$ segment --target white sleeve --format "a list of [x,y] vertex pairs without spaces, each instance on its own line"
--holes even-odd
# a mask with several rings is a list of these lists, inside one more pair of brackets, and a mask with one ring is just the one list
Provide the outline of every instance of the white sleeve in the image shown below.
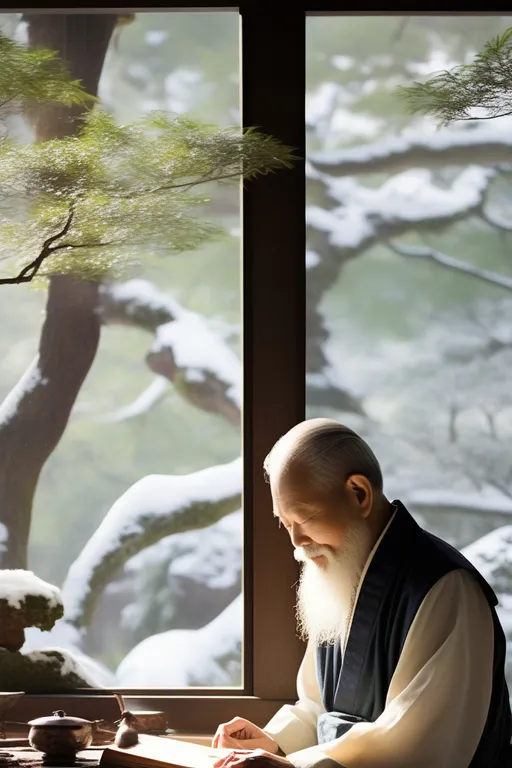
[[315,646],[308,643],[304,657],[297,676],[297,688],[298,700],[295,705],[285,705],[277,712],[264,729],[278,744],[282,751],[286,754],[307,748],[317,744],[317,722],[319,714],[324,713],[316,672]]
[[480,740],[485,724],[491,699],[494,649],[494,631],[491,612],[481,589],[469,571],[457,570],[446,575],[427,594],[412,624],[390,686],[384,711],[374,723],[358,723],[337,740],[288,755],[288,759],[297,768],[334,766],[326,757],[350,768],[468,768]]

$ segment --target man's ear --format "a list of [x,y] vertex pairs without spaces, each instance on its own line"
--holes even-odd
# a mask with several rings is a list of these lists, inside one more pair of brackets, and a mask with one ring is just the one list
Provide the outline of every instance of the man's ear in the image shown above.
[[372,508],[374,495],[371,483],[365,475],[351,475],[346,482],[346,488],[349,495],[358,509],[362,517],[367,518]]

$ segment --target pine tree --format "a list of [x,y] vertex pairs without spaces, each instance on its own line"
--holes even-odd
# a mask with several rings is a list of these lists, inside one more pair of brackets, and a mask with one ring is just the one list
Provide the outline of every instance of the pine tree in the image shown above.
[[79,81],[71,78],[66,67],[54,51],[43,48],[30,50],[0,32],[0,113],[2,117],[25,108],[30,105],[55,103],[67,106],[78,105],[87,105],[96,100],[84,91]]
[[488,42],[482,51],[476,55],[474,61],[440,73],[423,83],[416,82],[410,86],[399,89],[400,94],[405,98],[410,112],[433,116],[443,126],[458,120],[471,120],[494,119],[512,114],[512,27]]
[[81,130],[76,135],[24,145],[4,140],[0,145],[0,248],[9,255],[9,263],[16,262],[17,275],[0,278],[0,284],[31,282],[37,276],[70,275],[76,278],[99,281],[118,277],[123,267],[140,261],[142,255],[156,251],[181,252],[191,250],[223,232],[192,214],[194,206],[207,202],[207,198],[190,193],[198,185],[246,180],[293,164],[292,150],[273,138],[251,129],[219,129],[180,117],[173,119],[157,111],[129,126],[118,126],[111,115],[98,108],[86,113]]

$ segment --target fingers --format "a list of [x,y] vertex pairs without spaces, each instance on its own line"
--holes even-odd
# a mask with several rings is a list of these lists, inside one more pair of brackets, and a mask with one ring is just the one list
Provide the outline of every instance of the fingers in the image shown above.
[[214,768],[233,768],[237,766],[243,765],[252,753],[245,750],[233,750],[232,752],[224,756],[214,763]]
[[229,739],[237,739],[241,740],[251,738],[253,730],[257,727],[244,718],[236,717],[228,722],[220,725],[217,730],[212,742],[213,748],[233,747],[234,745],[227,740]]
[[250,766],[250,768],[271,768],[272,764],[272,756],[265,753],[261,754],[259,750],[253,751],[239,750],[230,753],[214,763],[214,768],[241,768]]
[[245,749],[244,744],[238,740],[230,736],[223,733],[218,733],[214,738],[213,744],[214,748],[221,749],[225,748],[235,750],[241,750]]

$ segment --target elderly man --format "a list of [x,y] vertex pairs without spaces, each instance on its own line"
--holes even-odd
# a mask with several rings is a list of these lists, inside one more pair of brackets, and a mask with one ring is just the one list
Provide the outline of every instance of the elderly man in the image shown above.
[[317,418],[298,425],[278,441],[265,461],[276,516],[289,535],[302,569],[298,592],[298,627],[308,646],[298,674],[298,702],[293,706],[283,706],[263,730],[240,717],[218,727],[213,744],[233,750],[216,763],[217,768],[237,768],[246,764],[295,768],[418,768],[504,768],[512,765],[510,701],[504,674],[505,638],[494,608],[498,599],[479,573],[457,550],[421,529],[400,501],[389,502],[384,495],[381,469],[375,455],[361,437],[338,422]]

